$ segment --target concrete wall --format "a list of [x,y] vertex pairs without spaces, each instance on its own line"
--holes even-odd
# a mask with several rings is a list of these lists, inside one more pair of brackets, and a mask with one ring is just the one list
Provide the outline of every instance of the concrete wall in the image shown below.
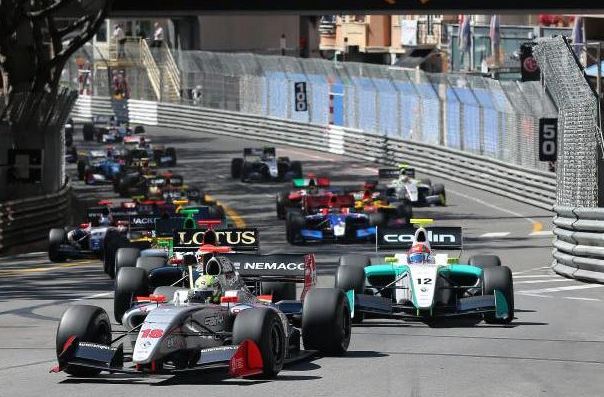
[[200,32],[200,50],[227,51],[250,50],[271,50],[278,51],[280,47],[280,38],[283,33],[286,37],[286,48],[297,48],[299,43],[300,25],[300,17],[295,15],[215,15],[199,16]]

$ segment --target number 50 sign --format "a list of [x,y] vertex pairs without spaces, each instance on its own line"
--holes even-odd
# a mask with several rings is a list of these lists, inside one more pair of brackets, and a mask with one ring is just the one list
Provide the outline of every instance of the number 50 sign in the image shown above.
[[539,121],[539,161],[556,161],[557,157],[557,142],[558,118],[541,118]]

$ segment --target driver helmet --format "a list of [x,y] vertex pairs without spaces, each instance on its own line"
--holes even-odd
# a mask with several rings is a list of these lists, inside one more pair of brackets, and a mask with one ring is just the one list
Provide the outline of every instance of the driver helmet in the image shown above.
[[432,253],[430,249],[427,244],[421,243],[415,243],[409,250],[407,255],[408,257],[408,263],[413,264],[417,264],[434,263]]
[[222,294],[222,289],[219,281],[217,277],[210,275],[200,275],[196,280],[194,284],[195,291],[195,295],[201,297],[207,303],[220,303],[220,298]]
[[315,194],[318,192],[318,188],[316,183],[314,179],[310,179],[309,181],[308,188],[308,193],[311,194]]

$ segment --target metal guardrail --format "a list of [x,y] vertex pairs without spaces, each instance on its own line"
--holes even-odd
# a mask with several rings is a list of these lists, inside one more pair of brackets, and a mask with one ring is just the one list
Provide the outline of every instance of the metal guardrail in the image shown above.
[[553,270],[562,275],[587,281],[604,282],[604,208],[580,208],[553,206],[556,213],[554,220],[554,233]]
[[63,227],[68,220],[70,207],[71,187],[69,181],[59,192],[30,198],[10,201],[0,202],[0,253],[5,253],[15,247],[43,240],[47,237],[50,227]]
[[[157,120],[157,125],[178,129],[185,129],[207,133],[257,139],[263,141],[300,147],[339,154],[345,154],[359,159],[392,165],[405,162],[428,174],[437,175],[467,185],[489,191],[546,209],[551,209],[556,197],[556,179],[554,173],[526,169],[497,160],[437,145],[433,145],[368,133],[362,131],[339,127],[330,127],[237,112],[163,103],[158,103],[157,107],[149,106],[130,106],[130,120]],[[105,114],[109,107],[99,105],[103,101],[96,97],[90,104],[92,109],[83,108],[78,105],[87,106],[88,102],[78,102],[73,113],[76,118],[84,114]]]

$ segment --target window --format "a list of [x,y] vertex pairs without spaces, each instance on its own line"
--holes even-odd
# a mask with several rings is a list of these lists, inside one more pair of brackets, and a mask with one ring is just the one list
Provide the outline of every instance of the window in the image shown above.
[[107,42],[107,23],[105,19],[101,25],[96,35],[96,41],[99,42],[103,42],[101,43]]

